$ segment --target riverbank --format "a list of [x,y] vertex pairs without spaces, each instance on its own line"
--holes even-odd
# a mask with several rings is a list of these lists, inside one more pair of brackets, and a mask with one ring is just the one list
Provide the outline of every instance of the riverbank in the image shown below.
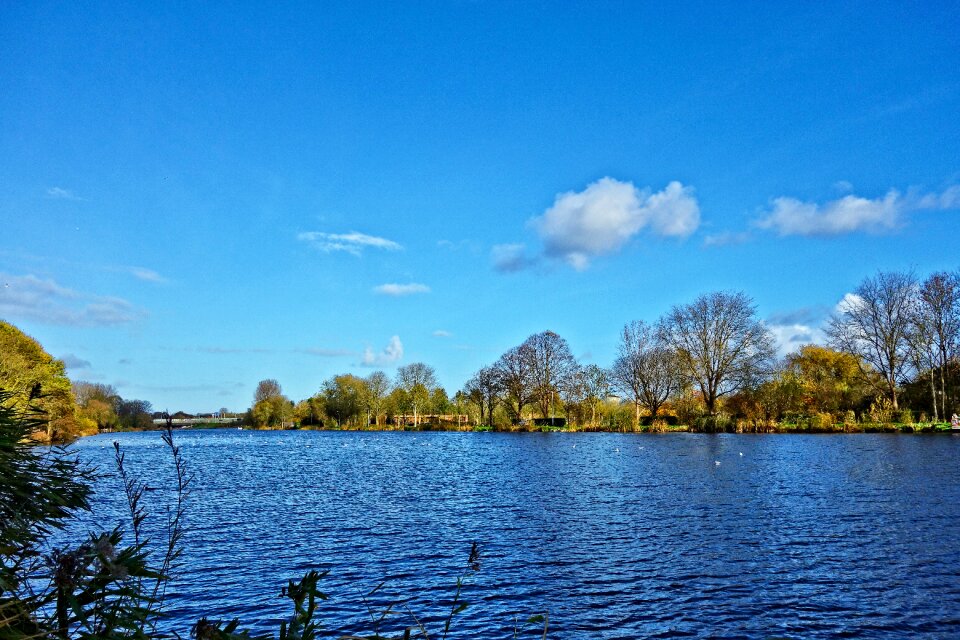
[[[511,433],[609,433],[613,434],[634,433],[658,434],[663,433],[718,433],[771,434],[854,434],[877,433],[926,434],[960,434],[960,430],[952,430],[950,423],[916,423],[912,424],[880,423],[839,424],[828,426],[814,426],[791,423],[769,425],[759,425],[739,424],[728,427],[711,429],[687,425],[642,426],[638,429],[584,428],[576,426],[543,426],[500,429],[484,426],[447,427],[430,424],[403,427],[383,426],[363,428],[355,427],[332,427],[308,426],[279,429],[279,428],[245,426],[235,428],[244,431],[325,431],[378,432],[488,432]],[[181,428],[176,431],[197,431],[215,429],[235,429],[221,424],[199,424]],[[160,431],[164,429],[157,428],[118,430],[102,433],[123,433]],[[97,434],[84,434],[88,436]]]

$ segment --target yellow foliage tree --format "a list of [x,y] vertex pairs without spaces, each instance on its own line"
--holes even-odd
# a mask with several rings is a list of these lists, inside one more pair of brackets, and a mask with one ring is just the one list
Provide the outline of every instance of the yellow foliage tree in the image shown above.
[[51,442],[66,442],[87,431],[90,425],[84,420],[78,420],[77,409],[70,381],[66,376],[64,363],[48,354],[38,342],[10,323],[0,320],[0,387],[17,393],[16,406],[23,407],[29,402],[31,396],[38,396],[34,403],[50,417],[45,433],[36,434],[37,438]]

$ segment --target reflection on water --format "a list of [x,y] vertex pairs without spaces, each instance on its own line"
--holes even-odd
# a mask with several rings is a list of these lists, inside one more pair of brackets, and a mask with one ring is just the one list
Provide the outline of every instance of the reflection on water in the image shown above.
[[[359,596],[389,578],[384,597],[410,598],[409,609],[427,621],[445,618],[452,587],[474,540],[483,546],[482,568],[464,592],[471,606],[458,617],[452,637],[512,637],[514,617],[549,611],[551,638],[730,637],[959,637],[960,621],[960,437],[885,435],[818,436],[292,432],[217,431],[176,433],[196,478],[188,514],[185,564],[171,590],[170,611],[183,630],[202,615],[251,621],[261,632],[287,612],[277,594],[286,581],[316,567],[332,569],[322,588],[332,597],[320,609],[327,628],[354,630],[368,618]],[[156,432],[89,437],[78,444],[82,457],[111,472],[112,441],[119,438],[129,462],[149,479],[154,525],[162,523],[162,503],[173,486],[167,456]],[[115,477],[105,477],[95,500],[103,526],[112,526],[125,509]],[[410,617],[398,616],[393,629],[412,623]]]

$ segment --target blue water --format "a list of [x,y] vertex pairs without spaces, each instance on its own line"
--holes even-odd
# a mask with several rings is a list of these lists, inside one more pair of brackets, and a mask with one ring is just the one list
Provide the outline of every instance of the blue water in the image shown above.
[[[331,599],[321,604],[319,619],[332,632],[373,632],[362,596],[386,579],[386,586],[367,601],[375,613],[393,600],[402,601],[380,632],[393,636],[418,618],[437,639],[473,540],[482,544],[481,570],[468,573],[462,597],[471,605],[456,617],[450,638],[512,638],[516,619],[547,612],[550,638],[767,637],[814,638],[960,637],[960,437],[947,435],[699,435],[305,432],[179,431],[175,433],[195,479],[189,502],[183,565],[168,593],[169,624],[185,633],[200,616],[241,619],[256,632],[273,632],[288,608],[278,594],[287,581],[314,567],[331,571],[320,585]],[[121,441],[129,467],[142,473],[153,490],[146,494],[154,528],[161,526],[172,483],[168,455],[156,432],[85,437],[77,445],[82,458],[112,473],[113,440]],[[106,476],[95,499],[99,525],[111,526],[121,519],[124,507],[116,477]]]

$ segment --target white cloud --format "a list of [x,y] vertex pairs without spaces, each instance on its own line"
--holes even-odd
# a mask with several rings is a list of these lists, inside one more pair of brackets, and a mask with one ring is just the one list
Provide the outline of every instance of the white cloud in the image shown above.
[[862,297],[854,293],[846,293],[843,297],[837,304],[835,307],[835,313],[840,314],[855,310],[865,304]]
[[652,194],[647,190],[639,190],[631,183],[605,177],[591,184],[583,192],[568,192],[557,195],[553,205],[542,215],[531,220],[531,224],[537,231],[544,243],[546,255],[563,260],[578,270],[586,268],[592,258],[617,251],[628,241],[643,229],[649,227],[652,233],[665,237],[687,237],[697,229],[700,219],[699,206],[691,188],[674,181],[661,191]]
[[447,338],[452,337],[452,333],[448,331],[444,330],[436,330],[432,332],[433,337]]
[[493,264],[495,270],[502,272],[517,272],[534,265],[536,261],[526,255],[526,248],[524,244],[500,244],[493,247],[491,251],[491,256]]
[[297,239],[308,243],[315,248],[326,253],[341,251],[357,256],[361,255],[362,251],[367,248],[387,250],[398,250],[403,247],[396,242],[383,238],[351,231],[345,234],[336,234],[321,232],[303,232],[298,234]]
[[431,290],[429,286],[419,283],[409,283],[405,284],[391,283],[375,286],[373,290],[376,294],[398,297],[431,292]]
[[826,335],[820,327],[797,323],[793,324],[768,324],[767,328],[774,337],[777,347],[778,355],[782,357],[797,350],[803,345],[812,344],[826,344]]
[[750,232],[734,232],[726,231],[716,234],[707,235],[704,239],[703,246],[707,247],[732,245],[741,244],[749,241],[751,238]]
[[91,363],[71,353],[69,353],[59,358],[64,364],[67,369],[75,370],[80,369],[87,369],[91,367]]
[[403,346],[399,336],[395,335],[390,338],[388,343],[381,352],[375,354],[372,348],[367,347],[363,354],[361,365],[370,367],[387,365],[399,361],[403,356]]
[[802,201],[788,197],[775,198],[772,202],[772,209],[756,224],[759,228],[775,230],[780,236],[799,235],[803,236],[836,235],[857,232],[876,232],[893,229],[900,224],[905,213],[918,210],[946,210],[960,207],[960,186],[953,186],[940,193],[919,194],[912,191],[905,196],[892,188],[882,197],[870,199],[851,194],[823,204]]
[[53,199],[57,199],[77,201],[82,201],[85,199],[78,196],[70,190],[55,186],[47,189],[46,192],[47,197]]
[[106,326],[133,322],[145,316],[145,312],[122,298],[82,293],[61,286],[52,280],[39,278],[33,275],[17,276],[0,273],[0,317],[30,320],[52,324],[79,326]]
[[141,267],[129,267],[129,273],[139,280],[161,284],[167,282],[167,279],[155,271]]

